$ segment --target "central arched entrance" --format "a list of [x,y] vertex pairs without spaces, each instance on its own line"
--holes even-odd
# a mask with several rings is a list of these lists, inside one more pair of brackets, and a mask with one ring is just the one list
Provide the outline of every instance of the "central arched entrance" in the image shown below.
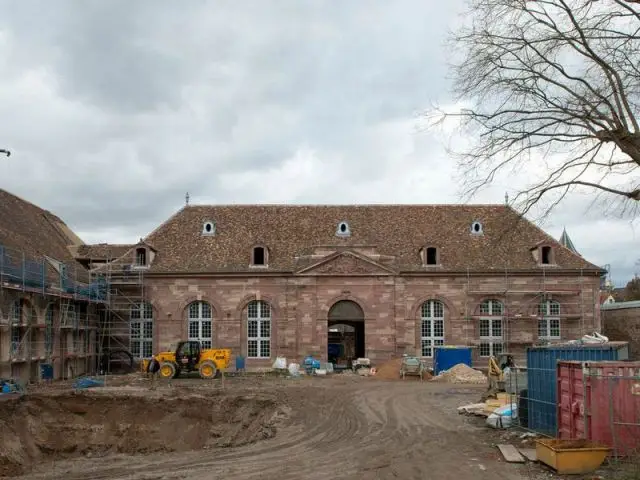
[[364,313],[360,305],[350,300],[340,300],[331,307],[328,314],[328,338],[327,351],[328,361],[335,364],[337,368],[351,368],[351,360],[365,356],[365,328]]

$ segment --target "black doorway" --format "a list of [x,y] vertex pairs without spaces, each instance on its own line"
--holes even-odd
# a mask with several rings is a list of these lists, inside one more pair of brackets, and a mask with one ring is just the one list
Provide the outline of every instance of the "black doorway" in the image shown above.
[[364,313],[359,305],[352,301],[346,300],[342,300],[333,305],[330,310],[328,316],[328,322],[327,349],[328,361],[335,364],[337,368],[351,368],[351,364],[352,360],[365,356],[365,328]]

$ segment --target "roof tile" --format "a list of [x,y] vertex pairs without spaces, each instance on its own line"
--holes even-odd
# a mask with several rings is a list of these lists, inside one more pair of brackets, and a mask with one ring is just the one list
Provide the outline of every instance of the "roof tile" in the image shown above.
[[[442,270],[501,271],[508,269],[534,269],[538,267],[530,249],[541,242],[556,246],[555,259],[559,267],[569,269],[600,269],[559,244],[560,243],[509,207],[502,205],[244,205],[199,206],[190,205],[184,207],[145,238],[158,250],[150,272],[165,273],[201,273],[250,272],[251,247],[260,244],[269,249],[269,271],[294,271],[314,262],[299,258],[311,253],[316,246],[339,248],[375,247],[378,254],[396,257],[384,262],[401,271],[424,271],[419,254],[420,248],[427,246],[439,247]],[[348,237],[336,237],[336,228],[341,221],[346,221],[352,234]],[[205,221],[215,221],[216,233],[212,236],[201,235]],[[479,235],[470,233],[473,221],[481,222],[484,234]]]

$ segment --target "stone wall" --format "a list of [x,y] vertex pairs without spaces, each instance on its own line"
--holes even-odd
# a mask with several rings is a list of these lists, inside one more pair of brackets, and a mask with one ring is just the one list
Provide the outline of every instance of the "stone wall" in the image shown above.
[[[218,347],[231,348],[234,354],[247,354],[246,306],[253,300],[268,301],[272,309],[271,354],[301,360],[307,353],[326,359],[328,311],[339,300],[350,300],[359,304],[365,316],[366,355],[378,362],[403,353],[420,355],[420,306],[428,299],[440,300],[445,305],[445,343],[449,345],[479,345],[479,306],[484,299],[497,299],[507,306],[509,320],[505,326],[510,350],[522,358],[526,345],[538,342],[537,321],[537,307],[540,300],[541,277],[514,277],[509,286],[510,293],[505,293],[504,276],[488,276],[469,279],[465,276],[415,277],[386,275],[335,276],[330,275],[290,276],[292,277],[216,278],[146,278],[146,294],[154,309],[154,351],[165,349],[179,340],[187,338],[187,306],[194,301],[205,301],[213,306],[212,344]],[[587,332],[600,329],[600,315],[598,303],[599,283],[598,278],[551,277],[547,274],[544,282],[550,298],[561,303],[561,334],[563,340],[578,338]],[[272,360],[247,359],[248,367],[268,366]]]
[[601,306],[602,318],[603,334],[613,341],[629,341],[630,357],[631,360],[640,360],[640,301],[632,302],[618,302]]

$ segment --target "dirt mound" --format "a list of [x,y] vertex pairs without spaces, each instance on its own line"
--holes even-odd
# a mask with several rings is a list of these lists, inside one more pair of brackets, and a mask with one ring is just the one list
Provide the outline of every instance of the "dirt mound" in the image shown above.
[[456,384],[482,384],[487,383],[487,378],[483,373],[464,364],[458,364],[448,370],[442,372],[431,380],[437,382],[444,382]]
[[65,394],[53,396],[31,396],[3,401],[0,416],[0,476],[22,474],[32,465],[40,461],[83,455],[101,456],[110,453],[138,454],[165,451],[184,451],[210,448],[236,446],[255,442],[275,435],[275,421],[280,410],[276,399],[257,395],[233,396],[224,395],[202,396],[183,396],[175,398],[154,398],[139,396],[86,395]]
[[[402,362],[402,357],[398,357],[390,360],[382,364],[377,368],[377,372],[375,378],[387,380],[397,380],[401,379],[400,373],[400,369]],[[409,375],[405,376],[405,381],[412,380],[419,380],[420,378],[418,376]],[[423,378],[426,380],[432,378],[429,372],[425,370]]]

